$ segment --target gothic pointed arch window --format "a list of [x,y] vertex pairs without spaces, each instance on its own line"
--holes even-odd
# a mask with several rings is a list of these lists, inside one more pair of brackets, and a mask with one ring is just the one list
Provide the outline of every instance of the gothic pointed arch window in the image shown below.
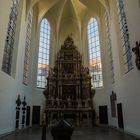
[[27,28],[26,35],[25,50],[24,64],[23,79],[23,83],[26,85],[28,85],[29,79],[29,66],[30,60],[29,62],[30,56],[30,50],[31,38],[32,24],[33,13],[33,9],[32,8],[29,12],[27,22]]
[[40,26],[40,34],[39,47],[38,60],[38,64],[37,79],[37,88],[45,88],[46,84],[47,84],[47,80],[46,78],[48,74],[49,66],[49,60],[50,44],[50,32],[51,30],[50,25],[47,19],[45,18],[43,19],[42,20]]
[[110,26],[110,22],[109,15],[107,11],[105,11],[105,16],[104,14],[105,18],[106,31],[107,39],[107,44],[106,44],[108,48],[109,57],[110,61],[109,60],[111,73],[109,74],[111,74],[112,84],[115,83],[115,79],[114,66],[113,56],[112,49],[111,36],[110,32],[111,34]]
[[92,79],[91,77],[91,82],[92,86],[96,88],[100,88],[103,87],[102,69],[101,59],[100,46],[99,36],[98,25],[97,20],[95,18],[91,18],[88,23],[88,42],[89,62],[90,72]]
[[124,71],[125,74],[132,70],[133,68],[132,57],[130,43],[130,38],[128,26],[127,21],[125,10],[124,4],[124,0],[116,0],[118,13],[119,21],[120,30],[121,38],[120,36],[121,40],[122,50],[123,54],[122,55],[123,59]]
[[13,54],[15,46],[14,44],[15,42],[16,31],[17,23],[17,19],[19,10],[19,6],[20,0],[12,0],[11,3],[11,11],[9,17],[9,21],[8,25],[6,38],[4,52],[2,66],[2,71],[10,75],[11,75],[12,64]]

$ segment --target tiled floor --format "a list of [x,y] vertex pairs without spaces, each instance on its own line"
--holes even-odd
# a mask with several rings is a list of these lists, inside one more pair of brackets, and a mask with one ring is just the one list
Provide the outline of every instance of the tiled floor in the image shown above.
[[[122,132],[117,131],[114,129],[103,127],[104,128],[97,127],[93,127],[95,128],[77,128],[75,129],[73,134],[71,140],[140,140],[136,138],[127,134],[125,134]],[[7,136],[1,137],[0,140],[41,140],[41,128],[37,127],[32,127],[34,128],[29,128],[12,134]],[[46,140],[53,140],[52,136],[51,135],[49,130],[47,130],[47,135]]]

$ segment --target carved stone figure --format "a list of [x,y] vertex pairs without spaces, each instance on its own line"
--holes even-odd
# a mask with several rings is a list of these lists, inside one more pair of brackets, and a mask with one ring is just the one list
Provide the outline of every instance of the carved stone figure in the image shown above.
[[94,97],[95,93],[95,89],[93,88],[91,88],[91,93],[92,99]]
[[135,54],[135,58],[136,56],[135,60],[136,66],[139,71],[140,69],[140,42],[136,41],[136,45],[133,49],[132,47],[132,50]]

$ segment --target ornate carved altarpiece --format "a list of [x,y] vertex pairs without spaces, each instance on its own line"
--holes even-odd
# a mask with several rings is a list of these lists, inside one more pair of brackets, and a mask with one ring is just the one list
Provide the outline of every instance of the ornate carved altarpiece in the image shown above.
[[54,68],[50,68],[48,77],[47,78],[47,85],[45,91],[44,89],[44,94],[46,98],[46,118],[47,124],[51,124],[56,121],[60,119],[64,119],[68,121],[70,123],[76,126],[90,126],[94,123],[95,113],[94,108],[92,100],[95,92],[91,88],[91,79],[90,75],[89,70],[87,67],[83,67],[82,64],[82,57],[76,48],[76,47],[73,40],[69,35],[65,40],[63,45],[61,47],[60,51],[58,52]]

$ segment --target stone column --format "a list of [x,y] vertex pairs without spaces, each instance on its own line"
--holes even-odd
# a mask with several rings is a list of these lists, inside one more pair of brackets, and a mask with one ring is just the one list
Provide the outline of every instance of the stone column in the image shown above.
[[62,85],[61,83],[60,90],[60,99],[62,99]]
[[79,115],[80,117],[79,112],[77,112],[76,117],[77,117],[76,120],[76,124],[78,127],[80,123],[80,119]]
[[90,118],[90,112],[87,112],[88,125],[89,127],[91,125]]
[[78,85],[76,85],[76,101],[78,99],[79,93]]

